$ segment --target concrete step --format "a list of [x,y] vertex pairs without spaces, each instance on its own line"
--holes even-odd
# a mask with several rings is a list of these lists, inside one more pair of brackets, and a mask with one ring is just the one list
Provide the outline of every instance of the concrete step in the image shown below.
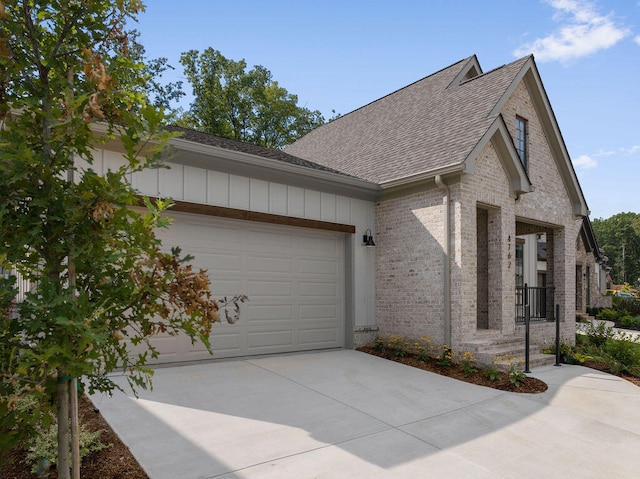
[[[494,359],[507,354],[513,358],[520,358],[524,360],[525,356],[525,346],[523,338],[503,337],[493,340],[481,339],[468,342],[462,345],[462,350],[472,352],[476,358],[478,364],[489,365],[494,365],[501,369],[505,370],[509,368],[509,362],[495,364]],[[543,346],[536,344],[530,344],[529,365],[530,368],[550,365],[555,364],[555,356],[541,353]]]

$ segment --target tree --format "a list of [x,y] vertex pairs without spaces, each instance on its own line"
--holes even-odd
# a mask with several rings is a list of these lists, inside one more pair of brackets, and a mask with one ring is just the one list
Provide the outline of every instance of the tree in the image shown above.
[[207,133],[270,148],[282,148],[324,123],[324,119],[319,111],[313,111],[297,105],[298,97],[290,93],[273,80],[271,72],[259,65],[248,71],[245,60],[236,61],[225,58],[219,51],[209,48],[202,53],[192,50],[181,54],[181,62],[185,69],[185,74],[193,89],[194,100],[186,114],[177,123],[181,126],[195,129]]
[[621,284],[626,282],[637,284],[640,277],[640,214],[627,212],[617,214],[607,219],[595,219],[592,223],[595,234],[599,244],[604,250],[609,259],[609,264],[612,268],[611,273],[614,283]]
[[[213,300],[206,271],[194,271],[179,251],[165,252],[153,231],[169,225],[163,214],[171,202],[145,200],[146,214],[134,209],[141,202],[127,179],[132,172],[161,165],[160,156],[171,134],[163,131],[163,113],[148,102],[147,68],[130,54],[130,37],[126,27],[144,7],[139,0],[1,0],[0,7],[0,264],[16,268],[34,286],[21,303],[14,304],[16,292],[11,279],[0,279],[0,446],[6,447],[29,431],[29,426],[46,415],[42,413],[52,398],[56,406],[59,426],[58,477],[69,477],[69,393],[78,378],[82,377],[90,391],[111,391],[116,387],[106,374],[119,367],[126,371],[132,388],[148,387],[152,371],[144,364],[157,353],[148,340],[157,333],[184,333],[203,342],[210,351],[209,334],[227,300]],[[93,152],[108,141],[116,142],[122,150],[123,166],[100,175],[93,168]],[[20,412],[15,405],[26,395],[38,401],[35,414]],[[146,344],[146,350],[130,358],[128,344]],[[228,300],[236,305],[242,298]]]

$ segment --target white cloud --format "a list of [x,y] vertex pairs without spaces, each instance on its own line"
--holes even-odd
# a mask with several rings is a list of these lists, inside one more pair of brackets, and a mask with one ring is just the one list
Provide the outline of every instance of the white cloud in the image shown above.
[[577,158],[573,160],[573,163],[576,168],[584,170],[590,169],[597,168],[598,164],[597,161],[590,156],[586,155],[582,155]]
[[629,148],[621,148],[621,151],[626,155],[630,156],[640,152],[640,145],[635,145]]
[[[533,53],[538,61],[560,61],[564,62],[589,55],[598,51],[611,47],[630,34],[630,29],[616,25],[613,19],[613,14],[601,15],[593,4],[584,0],[546,0],[556,11],[553,19],[562,23],[556,31],[544,37],[523,45],[514,51],[514,55],[518,57]],[[635,41],[640,41],[637,37]]]
[[595,153],[588,155],[581,155],[575,159],[572,160],[574,167],[579,170],[586,170],[598,168],[599,164],[597,160],[598,158],[617,157],[629,157],[640,153],[640,145],[636,145],[629,147],[621,147],[615,150],[600,150]]
[[634,40],[636,43],[637,44],[640,46],[640,35],[639,35],[635,37]]

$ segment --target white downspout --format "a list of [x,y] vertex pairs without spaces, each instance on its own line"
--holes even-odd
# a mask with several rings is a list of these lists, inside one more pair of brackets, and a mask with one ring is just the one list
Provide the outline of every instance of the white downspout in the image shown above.
[[443,201],[444,207],[443,221],[444,223],[444,245],[443,249],[444,259],[444,270],[443,274],[444,288],[444,343],[451,347],[451,278],[450,243],[450,210],[449,206],[450,198],[450,192],[449,188],[442,179],[441,175],[435,175],[435,184],[446,193]]

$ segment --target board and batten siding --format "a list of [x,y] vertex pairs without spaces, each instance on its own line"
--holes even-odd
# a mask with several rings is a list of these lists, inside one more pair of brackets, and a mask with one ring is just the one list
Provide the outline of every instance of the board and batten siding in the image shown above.
[[[375,328],[375,250],[362,246],[362,236],[368,228],[375,232],[375,202],[296,186],[242,176],[186,165],[168,162],[168,168],[149,169],[129,175],[129,181],[140,194],[157,197],[166,197],[175,200],[230,208],[355,226],[355,234],[346,236],[346,272],[347,292],[351,297],[347,299],[347,317],[354,329]],[[96,150],[92,169],[101,174],[116,169],[124,164],[121,154],[110,150]],[[87,165],[78,164],[81,169]]]

